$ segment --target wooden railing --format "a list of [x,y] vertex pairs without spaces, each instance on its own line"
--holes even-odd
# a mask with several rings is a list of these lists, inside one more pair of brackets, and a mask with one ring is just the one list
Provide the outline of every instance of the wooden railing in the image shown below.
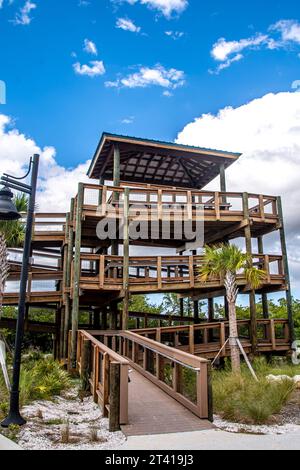
[[[202,206],[205,218],[215,220],[239,220],[245,216],[245,194],[233,192],[220,192],[189,190],[159,187],[152,186],[148,187],[140,187],[130,185],[129,202],[132,207],[131,210],[142,212],[151,210],[153,217],[162,218],[165,211],[180,212],[185,211],[189,216],[193,216],[199,210],[199,206]],[[91,216],[97,209],[100,216],[115,215],[115,208],[122,214],[125,190],[124,186],[120,187],[93,185],[94,184],[84,184],[83,208],[86,213],[91,212]],[[276,222],[278,218],[277,198],[273,196],[269,196],[256,194],[247,194],[247,209],[251,218],[269,222]]]
[[[209,287],[219,287],[224,284],[220,277],[210,280],[206,283],[201,282],[199,278],[199,269],[204,261],[204,256],[165,256],[161,257],[129,257],[129,286],[132,290],[143,291],[146,284],[148,290],[155,291],[167,291],[171,288],[178,290],[182,290],[201,289]],[[81,286],[86,289],[109,290],[121,290],[123,283],[123,279],[124,261],[123,257],[115,256],[94,255],[81,253]],[[280,285],[284,283],[285,277],[282,256],[276,255],[253,255],[253,265],[265,270],[266,274],[265,280],[262,284],[271,285]],[[239,286],[243,286],[247,284],[246,280],[243,274],[237,276]]]
[[[56,254],[45,250],[34,250],[32,254],[31,259],[30,270],[37,270],[37,269],[49,271],[51,270],[56,271],[61,269],[62,261],[60,252]],[[18,248],[14,249],[8,248],[8,260],[11,266],[11,271],[15,271],[15,268],[21,267],[22,263],[23,255],[23,248]]]
[[95,402],[99,404],[105,417],[109,416],[110,424],[110,429],[117,430],[120,424],[128,424],[128,372],[129,362],[124,358],[98,340],[88,332],[84,331],[78,331],[77,354],[77,367],[83,381],[88,381],[91,393]]
[[[135,333],[157,341],[159,337],[162,343],[166,343],[171,346],[190,353],[212,358],[221,350],[229,336],[229,323],[226,321],[216,321],[212,323],[204,323],[197,325],[182,326],[161,328],[154,328],[133,330]],[[288,320],[284,319],[257,319],[258,341],[258,348],[260,352],[290,351],[290,341]],[[250,320],[238,320],[239,337],[246,350],[251,349],[250,328]],[[229,346],[222,351],[221,357],[229,356],[230,352]]]
[[133,332],[94,332],[93,335],[98,337],[110,347],[121,354],[127,359],[131,367],[140,373],[149,380],[200,418],[213,420],[212,411],[212,399],[210,369],[210,362],[207,360],[176,349],[160,343],[159,328],[156,332],[155,340],[147,338]]

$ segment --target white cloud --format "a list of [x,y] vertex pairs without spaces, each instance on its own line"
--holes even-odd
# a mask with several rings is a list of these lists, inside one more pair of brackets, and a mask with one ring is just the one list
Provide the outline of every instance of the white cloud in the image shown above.
[[168,90],[166,90],[163,92],[163,96],[169,98],[173,96],[173,93]]
[[[300,93],[287,93],[269,94],[238,108],[227,107],[221,110],[217,115],[205,114],[186,126],[178,136],[179,143],[232,151],[242,151],[244,156],[227,171],[228,185],[229,191],[246,191],[277,196],[282,194],[284,208],[293,282],[300,281],[300,249],[299,245],[300,225],[299,212],[300,190],[299,180],[300,170]],[[268,252],[276,252],[278,243],[268,246]]]
[[28,25],[31,23],[32,19],[30,16],[31,11],[37,8],[37,5],[29,0],[27,0],[22,8],[21,7],[18,13],[17,13],[15,18],[14,23],[18,25]]
[[88,180],[86,174],[90,161],[86,162],[72,169],[65,168],[57,163],[55,148],[51,147],[40,148],[33,139],[29,138],[14,127],[13,121],[7,116],[2,114],[0,117],[0,151],[1,173],[7,172],[16,176],[21,176],[26,173],[30,156],[38,152],[41,156],[40,160],[39,177],[37,199],[37,206],[39,211],[48,212],[63,212],[69,210],[70,199],[76,195],[79,182],[84,182]]
[[170,89],[175,89],[184,85],[185,81],[185,75],[183,71],[177,70],[173,68],[169,69],[166,69],[159,64],[152,68],[148,67],[141,67],[138,72],[129,75],[120,79],[113,81],[106,82],[105,86],[112,88],[145,88],[153,86],[159,86],[163,88]]
[[130,117],[125,118],[120,122],[123,124],[129,125],[134,123],[135,118],[134,116],[130,116]]
[[243,59],[245,57],[240,53],[228,59],[220,64],[215,71],[213,70],[208,71],[212,74],[218,74],[223,70],[227,69],[228,68],[234,63],[239,61]]
[[[265,48],[269,50],[286,49],[292,44],[300,45],[300,23],[295,20],[281,20],[269,27],[267,34],[258,33],[250,38],[238,40],[228,41],[224,38],[220,38],[212,47],[211,54],[214,60],[223,63],[217,67],[216,73],[218,73],[222,70],[228,68],[231,64],[240,60],[243,58],[242,52],[248,49],[253,50],[258,50]],[[279,39],[276,33],[280,33],[280,37]]]
[[260,35],[255,36],[247,39],[243,39],[238,41],[228,41],[224,38],[220,38],[213,46],[211,54],[214,59],[218,61],[227,61],[232,54],[236,54],[241,52],[245,49],[250,48],[255,48],[263,44],[266,44],[268,40],[268,36],[260,34]]
[[103,61],[91,61],[88,66],[87,64],[82,65],[78,62],[72,65],[76,74],[84,76],[94,77],[104,75],[106,71],[105,68]]
[[84,51],[88,53],[88,54],[95,55],[97,56],[98,54],[97,48],[95,43],[92,41],[88,39],[85,39],[84,42]]
[[116,24],[116,28],[131,32],[138,33],[141,31],[141,27],[135,25],[133,21],[127,18],[118,18]]
[[183,12],[187,8],[188,4],[188,0],[111,0],[115,3],[121,3],[126,2],[132,5],[139,3],[147,6],[152,9],[160,11],[166,18],[170,18],[174,13],[179,14]]
[[275,24],[276,25],[271,26],[270,31],[279,31],[281,34],[282,41],[287,42],[294,42],[300,44],[300,24],[298,21],[294,20],[280,20],[280,21]]
[[165,31],[165,34],[169,37],[170,37],[175,40],[182,38],[184,36],[184,32],[176,31]]

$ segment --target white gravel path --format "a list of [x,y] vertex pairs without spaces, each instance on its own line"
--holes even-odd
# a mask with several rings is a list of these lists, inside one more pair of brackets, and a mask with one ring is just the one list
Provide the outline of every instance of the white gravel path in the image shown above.
[[[93,401],[91,397],[84,398],[83,400],[79,399],[76,390],[68,393],[65,397],[58,397],[53,401],[37,401],[30,405],[23,408],[22,413],[24,417],[28,420],[27,424],[20,431],[18,443],[23,449],[32,450],[100,450],[118,449],[125,441],[125,437],[122,432],[112,433],[108,432],[108,420],[103,418],[100,409]],[[70,442],[66,444],[62,442],[62,432],[66,427],[66,423],[68,423],[70,434]],[[97,433],[97,442],[93,442],[92,434]]]

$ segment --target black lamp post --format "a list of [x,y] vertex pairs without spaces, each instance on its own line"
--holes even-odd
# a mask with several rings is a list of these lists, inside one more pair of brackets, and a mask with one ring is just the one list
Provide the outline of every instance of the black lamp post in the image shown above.
[[[6,428],[12,425],[23,426],[26,422],[20,413],[19,406],[19,389],[21,361],[22,345],[24,333],[24,328],[28,274],[31,249],[31,244],[37,182],[39,162],[39,155],[35,155],[31,158],[28,172],[23,178],[16,178],[6,174],[1,177],[0,181],[3,183],[4,187],[0,192],[0,220],[4,220],[9,221],[18,220],[20,217],[12,200],[13,195],[10,189],[17,190],[29,195],[28,211],[24,245],[22,267],[21,274],[17,324],[14,356],[12,388],[10,394],[10,408],[8,417],[0,425]],[[31,184],[29,185],[19,182],[29,176],[31,171]]]

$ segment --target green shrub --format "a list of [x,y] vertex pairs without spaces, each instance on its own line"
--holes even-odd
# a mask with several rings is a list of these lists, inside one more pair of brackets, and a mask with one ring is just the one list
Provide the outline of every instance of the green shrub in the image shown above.
[[58,395],[64,390],[70,388],[71,384],[68,374],[60,367],[59,363],[48,358],[40,359],[35,362],[33,361],[29,361],[24,364],[21,374],[20,388],[21,392],[20,397],[21,403],[24,404],[32,400],[40,400],[38,399],[46,400]]
[[264,376],[275,372],[276,368],[273,369],[263,361],[255,362],[257,372],[259,379],[257,383],[248,372],[244,368],[241,375],[235,375],[228,370],[213,373],[213,385],[214,411],[225,419],[230,421],[248,424],[267,424],[272,415],[279,413],[290,397],[295,388],[293,382],[287,380],[279,383],[269,383]]

